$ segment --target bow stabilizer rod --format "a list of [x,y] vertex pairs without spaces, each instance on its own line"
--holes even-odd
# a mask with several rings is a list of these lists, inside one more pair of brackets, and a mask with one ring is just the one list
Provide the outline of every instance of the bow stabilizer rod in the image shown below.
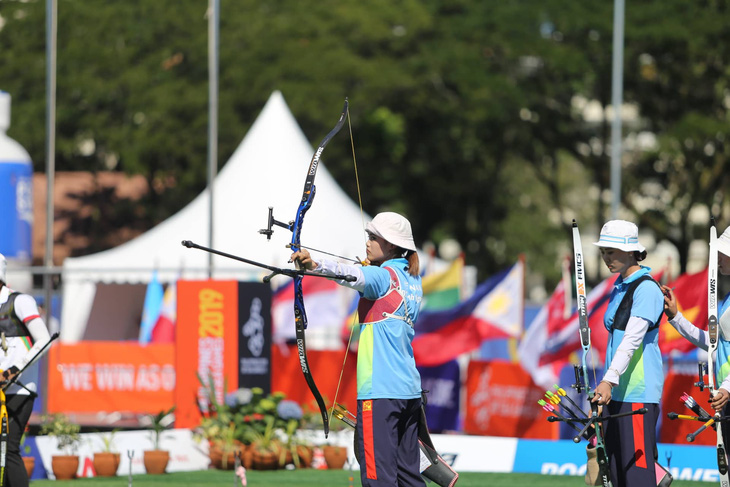
[[351,283],[357,279],[353,276],[347,275],[325,275],[302,270],[281,268],[265,264],[238,256],[203,246],[197,244],[189,240],[182,240],[182,245],[188,248],[194,248],[242,262],[258,267],[266,269],[273,273],[263,278],[263,282],[268,283],[274,275],[284,275],[289,277],[302,276],[308,276],[324,278],[331,278],[344,280]]

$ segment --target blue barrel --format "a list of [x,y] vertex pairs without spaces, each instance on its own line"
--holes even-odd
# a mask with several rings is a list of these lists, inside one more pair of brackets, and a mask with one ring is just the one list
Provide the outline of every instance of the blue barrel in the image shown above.
[[10,94],[0,91],[0,221],[2,221],[2,231],[0,231],[0,252],[10,260],[30,262],[32,255],[33,195],[33,187],[32,183],[33,171],[32,162],[28,153],[19,143],[7,136],[6,132],[10,125]]

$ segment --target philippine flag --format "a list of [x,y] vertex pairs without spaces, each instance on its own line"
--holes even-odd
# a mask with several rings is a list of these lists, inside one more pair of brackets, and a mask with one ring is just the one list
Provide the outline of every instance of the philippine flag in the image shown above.
[[425,312],[420,315],[416,324],[416,336],[413,342],[414,355],[418,366],[434,366],[444,363],[479,347],[484,340],[503,338],[516,338],[521,335],[523,327],[524,281],[524,262],[521,258],[516,264],[492,277],[479,285],[471,297],[453,308],[431,313]]

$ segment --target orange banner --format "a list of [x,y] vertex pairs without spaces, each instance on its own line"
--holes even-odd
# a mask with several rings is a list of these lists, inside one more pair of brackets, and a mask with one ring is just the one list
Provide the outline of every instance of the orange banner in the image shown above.
[[214,378],[217,401],[224,401],[224,393],[238,389],[238,281],[178,281],[176,346],[175,353],[177,372],[177,386],[175,391],[176,413],[176,428],[193,428],[199,424],[200,415],[196,401],[204,398],[205,392],[198,379],[198,373],[206,382],[210,374]]
[[172,406],[176,380],[173,344],[164,344],[143,346],[136,343],[94,341],[75,344],[54,344],[49,352],[47,411],[51,413],[118,411],[155,414]]
[[544,439],[558,439],[558,424],[546,421],[546,414],[536,402],[543,397],[544,391],[534,384],[530,376],[520,366],[510,362],[493,361],[489,362],[473,360],[469,363],[467,377],[467,401],[464,428],[465,433],[478,435]]

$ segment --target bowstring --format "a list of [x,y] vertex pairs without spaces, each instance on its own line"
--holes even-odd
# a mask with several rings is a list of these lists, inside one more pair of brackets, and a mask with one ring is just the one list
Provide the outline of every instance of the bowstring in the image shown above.
[[[328,420],[330,423],[334,414],[334,410],[337,403],[337,399],[344,374],[344,370],[352,342],[355,326],[358,320],[357,308],[353,313],[352,321],[350,325],[350,331],[347,344],[345,350],[343,362],[341,369],[331,410]],[[362,228],[363,228],[363,234],[365,230],[365,223],[363,206],[357,166],[353,134],[350,114],[348,105],[347,115],[348,127],[350,136],[351,146],[358,198],[359,208],[360,208]]]

